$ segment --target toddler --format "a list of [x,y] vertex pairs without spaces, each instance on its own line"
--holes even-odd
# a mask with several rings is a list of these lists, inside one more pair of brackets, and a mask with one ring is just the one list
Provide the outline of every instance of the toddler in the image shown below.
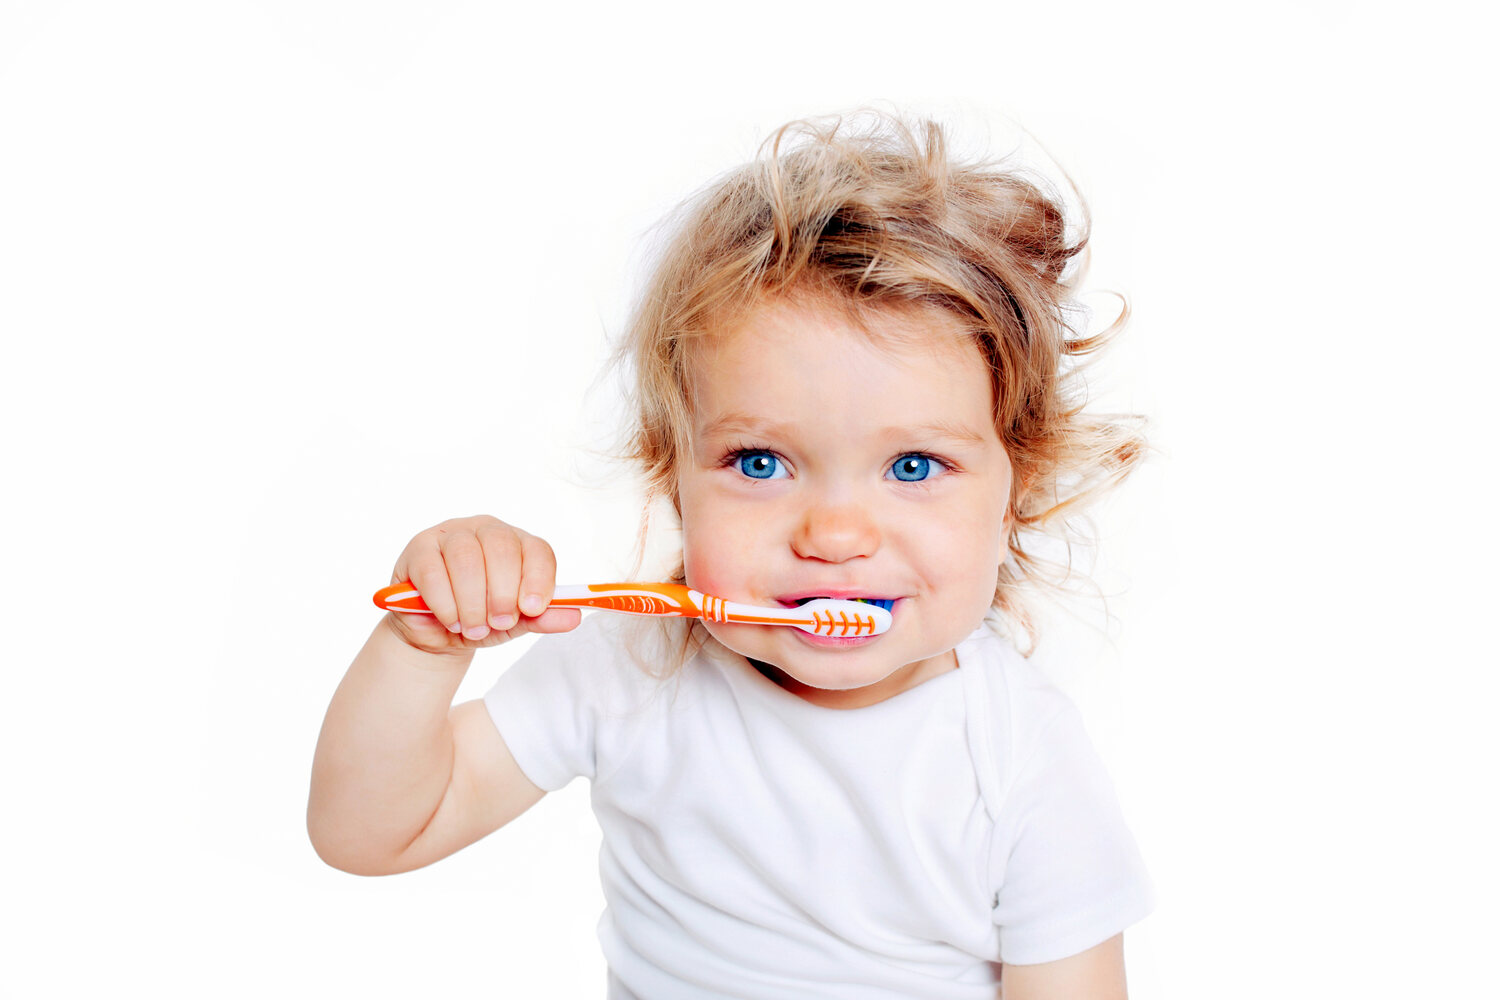
[[[681,521],[682,560],[674,581],[738,603],[791,606],[819,596],[890,601],[891,629],[873,638],[830,638],[782,627],[620,616],[549,607],[556,562],[547,542],[490,516],[451,520],[416,535],[397,559],[392,581],[411,580],[435,615],[386,615],[334,693],[315,753],[308,821],[313,846],[327,863],[357,874],[389,874],[428,865],[483,837],[579,775],[587,777],[603,837],[600,865],[607,907],[599,926],[612,998],[968,998],[1123,998],[1123,930],[1149,912],[1150,888],[1111,786],[1074,709],[1001,634],[1035,639],[1021,596],[1038,569],[1024,542],[1123,476],[1143,447],[1128,422],[1084,416],[1066,360],[1099,345],[1068,328],[1073,263],[1087,235],[1069,236],[1058,201],[1003,165],[952,162],[940,126],[875,115],[784,126],[755,161],[716,183],[692,204],[653,270],[621,350],[635,378],[630,449],[654,497],[669,498]],[[479,700],[451,705],[475,651],[527,633],[548,633]]]

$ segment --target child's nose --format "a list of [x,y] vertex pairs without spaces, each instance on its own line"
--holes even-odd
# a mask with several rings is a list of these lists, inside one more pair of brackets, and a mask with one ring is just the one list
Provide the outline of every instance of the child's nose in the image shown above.
[[792,543],[794,551],[801,557],[832,562],[842,562],[853,558],[872,555],[879,544],[879,533],[874,520],[866,509],[857,504],[846,503],[838,505],[820,504],[812,506],[805,512]]

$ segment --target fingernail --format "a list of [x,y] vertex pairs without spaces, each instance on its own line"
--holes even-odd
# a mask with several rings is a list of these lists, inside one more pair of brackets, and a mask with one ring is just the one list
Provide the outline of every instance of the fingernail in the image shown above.
[[455,634],[459,634],[461,631],[461,625],[458,621],[447,626],[449,631]]
[[510,628],[514,625],[516,620],[514,616],[508,615],[498,615],[490,617],[489,622],[491,627],[498,631],[504,631]]
[[534,617],[541,614],[546,608],[547,604],[546,600],[540,595],[534,594],[528,594],[523,597],[520,602],[520,606],[523,613]]
[[489,633],[489,627],[482,625],[466,629],[463,634],[468,639],[477,641],[486,637]]

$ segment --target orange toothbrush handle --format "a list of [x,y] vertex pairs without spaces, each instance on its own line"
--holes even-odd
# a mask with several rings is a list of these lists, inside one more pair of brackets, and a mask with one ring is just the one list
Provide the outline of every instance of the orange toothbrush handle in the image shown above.
[[[578,607],[657,616],[700,617],[703,612],[689,587],[676,584],[646,583],[610,583],[556,587],[549,607]],[[373,597],[374,604],[383,610],[423,614],[432,614],[412,583],[404,581],[381,589]]]
[[409,581],[403,581],[378,590],[373,597],[374,604],[383,610],[412,613],[432,614],[415,587]]
[[[717,623],[793,626],[811,634],[847,638],[879,635],[891,627],[892,618],[889,610],[845,600],[817,599],[798,607],[759,607],[735,603],[676,584],[650,583],[614,583],[556,587],[549,607],[589,608],[641,615],[698,618]],[[416,614],[433,614],[412,584],[406,581],[380,589],[374,596],[374,603],[383,610]]]

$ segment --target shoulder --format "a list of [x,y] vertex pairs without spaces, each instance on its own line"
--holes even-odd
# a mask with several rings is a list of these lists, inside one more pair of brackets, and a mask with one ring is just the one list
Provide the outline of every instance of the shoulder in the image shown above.
[[565,688],[582,700],[613,702],[638,699],[655,687],[659,654],[638,622],[617,615],[587,614],[578,627],[567,633],[539,636],[500,677],[496,686],[507,689],[532,688]]
[[999,766],[1002,773],[1011,776],[1044,742],[1081,727],[1081,718],[1073,702],[1032,662],[1023,657],[1009,642],[986,629],[978,630],[959,647],[960,662],[965,673],[966,693],[972,713],[977,707],[983,718],[977,723],[987,731],[987,755]]
[[650,643],[638,644],[630,621],[611,615],[590,615],[572,632],[539,637],[496,681],[482,699],[493,722],[528,778],[541,789],[554,790],[578,775],[594,778],[623,758],[641,725],[664,702],[659,696],[665,686],[650,670]]
[[994,783],[986,797],[994,823],[988,863],[988,886],[994,894],[993,920],[1000,929],[1001,955],[1006,964],[1036,964],[1075,955],[1107,940],[1149,912],[1153,898],[1149,877],[1123,815],[1104,761],[1098,756],[1078,708],[1042,671],[1001,640],[982,641],[971,655],[989,712]]
[[970,635],[959,647],[960,663],[982,667],[986,673],[998,682],[996,687],[1022,701],[1061,704],[1068,700],[1036,664],[1022,655],[1008,640],[990,631],[988,627],[982,627]]
[[634,620],[607,614],[586,615],[580,625],[571,632],[539,636],[496,680],[484,698],[498,724],[503,715],[513,727],[521,724],[521,717],[591,727],[597,723],[634,714],[651,702],[662,687],[651,642],[644,642]]

